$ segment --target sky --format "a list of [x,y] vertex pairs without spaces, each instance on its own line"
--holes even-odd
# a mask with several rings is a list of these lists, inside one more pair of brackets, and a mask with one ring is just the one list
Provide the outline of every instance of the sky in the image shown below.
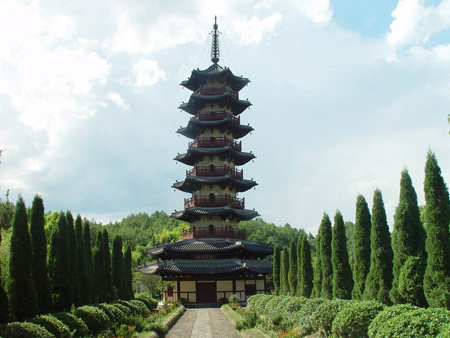
[[445,181],[450,182],[449,125],[446,118],[450,110],[450,0],[298,0],[160,1],[152,0],[42,1],[0,0],[0,149],[6,149],[0,159],[0,197],[9,189],[13,202],[21,194],[28,206],[37,192],[43,197],[46,211],[68,210],[105,223],[120,220],[131,213],[180,210],[187,194],[170,188],[176,180],[182,180],[188,167],[173,160],[177,153],[184,153],[190,140],[174,132],[181,126],[185,126],[190,116],[176,108],[189,99],[190,91],[178,85],[196,68],[204,69],[210,65],[210,32],[217,14],[220,33],[220,64],[252,81],[240,93],[240,97],[251,101],[253,105],[241,115],[241,123],[253,125],[255,131],[243,139],[243,151],[252,151],[258,158],[243,167],[245,176],[258,182],[256,189],[242,194],[248,209],[256,209],[265,221],[304,229],[315,235],[324,212],[332,216],[340,209],[346,221],[354,221],[357,194],[364,195],[371,209],[374,189],[382,190],[390,228],[398,201],[400,174],[405,166],[410,172],[420,203],[424,205],[423,188],[425,159],[429,149],[436,153]]

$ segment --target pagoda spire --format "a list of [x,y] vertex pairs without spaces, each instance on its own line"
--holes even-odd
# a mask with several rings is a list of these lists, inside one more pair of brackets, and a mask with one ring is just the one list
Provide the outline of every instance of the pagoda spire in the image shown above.
[[211,61],[215,64],[217,64],[219,60],[220,55],[219,46],[219,42],[218,37],[220,33],[218,30],[217,20],[217,16],[215,16],[215,23],[213,26],[213,31],[211,32],[212,38],[211,58]]

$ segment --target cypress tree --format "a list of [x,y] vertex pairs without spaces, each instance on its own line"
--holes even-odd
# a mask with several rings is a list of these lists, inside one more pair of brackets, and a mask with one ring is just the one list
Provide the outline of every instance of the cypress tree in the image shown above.
[[133,298],[134,295],[132,285],[132,257],[131,250],[130,246],[127,246],[124,257],[124,279],[126,294],[125,300],[129,300],[129,299]]
[[278,244],[276,244],[274,248],[273,263],[273,277],[274,291],[276,295],[278,295],[280,290],[280,252]]
[[51,235],[48,260],[48,264],[50,280],[52,287],[52,295],[55,311],[69,311],[73,303],[73,294],[72,273],[70,256],[69,235],[67,220],[64,213],[60,212],[57,225],[53,230]]
[[284,295],[282,296],[288,295],[289,291],[289,282],[288,278],[289,264],[289,250],[286,246],[281,253],[281,257],[280,278],[280,295]]
[[393,275],[392,270],[392,262],[393,256],[391,244],[391,240],[383,201],[381,192],[378,188],[374,193],[372,212],[371,245],[371,263],[369,273],[367,277],[364,295],[365,299],[372,299],[386,304],[390,304],[389,292],[392,286]]
[[86,290],[86,294],[89,299],[86,303],[95,302],[95,289],[94,266],[92,253],[90,227],[89,223],[86,219],[83,223],[83,235],[84,251],[86,276],[88,278],[86,286],[85,284]]
[[[4,288],[3,285],[1,277],[2,276],[1,271],[1,264],[0,267],[0,324],[3,324],[9,321],[9,304],[7,296]],[[1,227],[0,229],[0,244],[2,239],[1,232]]]
[[[394,216],[394,228],[392,234],[393,264],[393,281],[390,296],[391,301],[396,304],[408,302],[418,306],[427,306],[423,290],[423,277],[426,259],[425,242],[426,234],[420,219],[420,213],[417,200],[417,196],[407,169],[403,169],[401,174],[399,203]],[[408,284],[408,287],[403,287],[401,292],[399,292],[399,284],[400,272],[405,264],[409,257],[417,257],[418,260],[411,260],[406,270],[411,272],[413,262],[422,262],[422,270],[420,264],[413,269],[415,272],[414,276],[415,284],[411,284],[412,280],[407,284],[405,280],[402,285]],[[412,293],[407,290],[415,290]],[[410,275],[405,272],[405,276]]]
[[109,244],[109,238],[108,233],[106,229],[103,229],[103,244],[104,252],[103,250],[104,258],[105,287],[106,295],[106,300],[109,301],[113,300],[115,296],[116,291],[113,286],[111,256]]
[[93,254],[94,258],[94,265],[95,287],[95,300],[98,302],[103,302],[107,301],[108,295],[106,286],[105,269],[105,262],[104,245],[102,231],[97,232],[97,242],[96,247]]
[[301,263],[299,265],[300,294],[297,295],[310,298],[313,287],[313,271],[311,259],[310,247],[307,238],[306,234],[302,234],[299,239],[301,243],[300,250],[300,259]]
[[297,288],[297,257],[296,242],[293,240],[290,241],[289,258],[289,268],[288,273],[289,291],[289,295],[291,296],[295,296]]
[[78,252],[76,236],[74,226],[74,221],[72,213],[70,211],[66,211],[66,216],[68,228],[68,237],[70,253],[71,271],[72,278],[73,298],[74,304],[79,307],[82,303],[80,288],[78,274],[78,257],[77,252]]
[[113,284],[115,288],[117,293],[117,297],[120,299],[124,299],[126,297],[126,293],[123,276],[124,272],[124,265],[122,249],[122,239],[120,236],[116,236],[113,241],[112,262],[112,266]]
[[10,313],[13,318],[20,321],[24,319],[32,317],[36,315],[38,311],[37,295],[34,282],[32,275],[32,267],[33,257],[31,239],[28,228],[26,208],[23,198],[19,196],[16,206],[13,222],[10,249],[9,276],[10,278],[8,291],[9,297]]
[[333,278],[331,256],[331,247],[332,233],[331,222],[328,215],[325,212],[319,229],[320,243],[320,255],[322,274],[322,283],[321,296],[322,298],[331,299],[333,294],[332,279]]
[[346,241],[344,221],[341,213],[337,211],[334,218],[334,225],[332,231],[332,256],[333,278],[333,297],[341,299],[351,299],[351,294],[353,286],[352,272],[350,267]]
[[424,187],[426,206],[425,216],[427,233],[426,245],[426,249],[428,253],[427,263],[424,278],[424,292],[429,305],[432,307],[443,307],[450,308],[450,262],[449,258],[450,250],[449,227],[450,215],[450,206],[448,189],[444,180],[436,157],[434,153],[429,151],[427,155],[427,159],[425,167],[425,178]]
[[78,214],[75,221],[75,231],[77,246],[77,271],[79,283],[80,297],[82,305],[90,303],[90,289],[89,280],[87,275],[86,268],[85,248],[83,236],[82,220],[80,215]]
[[47,260],[47,243],[44,226],[45,224],[43,199],[39,195],[35,195],[32,205],[31,214],[30,231],[33,253],[33,260],[32,264],[33,270],[33,277],[36,288],[38,299],[38,313],[49,313],[53,311],[53,307],[51,287],[48,273]]
[[354,286],[352,292],[352,299],[361,299],[365,289],[365,283],[370,267],[370,244],[371,222],[371,217],[367,203],[363,195],[358,195],[356,205],[356,212],[354,229],[353,248],[353,274]]
[[298,238],[297,240],[296,247],[296,256],[297,254],[296,260],[297,266],[297,270],[296,283],[297,281],[296,294],[297,296],[301,296],[302,290],[302,281],[301,279],[302,277],[301,273],[302,269],[301,250],[302,240],[302,236],[305,234],[302,232]]
[[322,282],[322,274],[321,253],[320,255],[321,250],[320,231],[319,231],[316,238],[316,254],[314,262],[314,266],[313,289],[313,296],[316,298],[320,298],[321,296]]

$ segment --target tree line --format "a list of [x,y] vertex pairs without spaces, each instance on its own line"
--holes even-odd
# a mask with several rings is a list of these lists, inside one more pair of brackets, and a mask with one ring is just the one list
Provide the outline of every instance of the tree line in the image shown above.
[[70,211],[58,213],[57,223],[53,225],[48,241],[46,235],[44,205],[42,197],[37,194],[33,200],[31,210],[27,211],[23,198],[20,195],[15,206],[4,204],[2,206],[14,211],[11,223],[11,231],[9,247],[9,260],[6,273],[0,273],[0,324],[13,320],[19,321],[46,313],[70,310],[72,306],[79,306],[99,302],[109,302],[116,299],[129,299],[133,298],[132,283],[131,250],[129,246],[124,250],[121,237],[115,236],[111,253],[107,229],[97,232],[96,246],[92,247],[91,240],[90,223],[77,215],[75,219]]
[[435,154],[429,150],[426,159],[424,189],[425,197],[424,224],[422,221],[416,193],[408,170],[404,169],[401,173],[399,202],[395,212],[392,235],[389,231],[382,194],[378,188],[374,193],[371,212],[363,195],[357,195],[355,224],[352,228],[351,250],[347,247],[346,229],[342,215],[338,210],[334,216],[333,225],[328,214],[324,213],[317,235],[315,258],[311,258],[311,248],[304,234],[296,240],[292,240],[289,246],[275,246],[273,277],[275,293],[281,295],[294,295],[330,299],[359,299],[376,300],[386,304],[397,304],[408,303],[419,306],[442,307],[450,308],[450,205],[448,189],[444,180]]

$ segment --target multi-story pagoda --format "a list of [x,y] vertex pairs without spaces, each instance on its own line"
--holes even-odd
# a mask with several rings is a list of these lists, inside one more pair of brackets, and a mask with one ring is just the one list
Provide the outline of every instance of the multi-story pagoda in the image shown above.
[[243,170],[238,168],[256,157],[250,152],[243,152],[241,139],[254,129],[250,125],[241,125],[240,116],[251,104],[248,100],[239,100],[239,91],[250,82],[247,78],[234,75],[229,68],[219,66],[219,35],[217,22],[215,22],[212,33],[211,66],[204,70],[193,70],[191,76],[180,84],[193,92],[187,103],[183,103],[178,107],[192,116],[186,127],[178,129],[178,133],[192,140],[189,144],[187,152],[176,156],[175,160],[192,167],[186,171],[185,180],[174,183],[173,188],[189,193],[192,197],[184,199],[184,210],[173,212],[172,217],[189,222],[191,228],[183,234],[183,240],[147,249],[147,253],[160,261],[138,268],[143,274],[157,274],[167,281],[173,281],[174,287],[168,289],[165,297],[176,299],[185,298],[190,302],[205,303],[216,302],[220,299],[236,293],[245,301],[250,295],[266,292],[266,275],[272,272],[272,262],[262,259],[273,253],[273,246],[246,240],[246,231],[238,228],[239,221],[252,219],[258,215],[257,211],[245,209],[245,199],[238,197],[238,193],[244,192],[257,185],[256,181],[244,179]]

